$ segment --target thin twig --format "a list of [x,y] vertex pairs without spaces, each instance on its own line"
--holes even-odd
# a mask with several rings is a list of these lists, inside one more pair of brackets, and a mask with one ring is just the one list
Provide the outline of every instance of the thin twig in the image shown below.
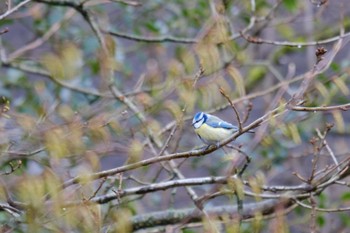
[[1,20],[5,18],[16,11],[20,9],[18,8],[20,8],[25,5],[31,1],[33,0],[24,0],[24,1],[20,3],[14,7],[5,12],[4,14],[0,15],[0,20]]
[[319,129],[316,129],[317,134],[320,138],[321,139],[322,139],[325,146],[327,150],[331,156],[334,162],[337,167],[338,171],[340,171],[339,163],[333,151],[330,147],[325,138],[326,134],[322,135]]
[[149,37],[143,36],[139,36],[132,34],[125,33],[113,31],[109,30],[111,31],[105,31],[103,32],[117,37],[131,40],[140,42],[155,43],[169,42],[176,43],[189,44],[198,43],[198,40],[193,38],[184,38],[169,36]]
[[242,132],[242,122],[241,122],[239,114],[236,108],[233,103],[229,97],[225,92],[222,87],[219,87],[219,90],[221,94],[225,97],[230,104],[235,113],[238,123],[239,127],[239,132]]
[[201,64],[199,67],[199,69],[196,73],[194,77],[194,79],[192,87],[195,87],[197,82],[199,79],[200,78],[203,76],[204,72],[204,69]]
[[238,147],[233,145],[225,145],[228,147],[235,150],[243,155],[244,155],[246,161],[241,169],[238,173],[238,177],[241,177],[251,161],[251,156],[250,156],[245,152]]
[[329,111],[333,111],[337,110],[346,111],[350,110],[350,104],[348,103],[349,104],[336,105],[332,106],[328,106],[312,107],[294,106],[290,108],[291,110],[296,111],[314,112],[323,111],[327,112]]
[[54,24],[47,30],[46,30],[45,34],[35,40],[16,50],[10,54],[8,56],[8,62],[12,61],[26,52],[34,49],[40,46],[46,42],[50,37],[60,29],[62,25],[76,13],[76,11],[72,9],[71,9],[67,11],[62,20],[59,21]]
[[303,207],[309,209],[313,209],[313,207],[315,211],[322,212],[329,212],[327,213],[336,212],[345,212],[350,211],[350,207],[346,207],[332,208],[321,208],[308,205],[304,203],[297,199],[295,199],[295,202],[299,205]]
[[177,130],[178,126],[176,125],[177,126],[173,127],[172,132],[171,130],[170,134],[165,142],[163,146],[158,154],[158,156],[162,156],[165,151],[165,149],[166,151],[168,147],[171,139],[172,139],[174,135],[176,130]]
[[104,183],[105,183],[107,179],[105,178],[103,178],[100,183],[98,187],[95,191],[88,199],[89,200],[90,200],[95,197],[96,197],[97,194],[102,187]]
[[249,118],[251,112],[253,108],[253,106],[252,102],[249,101],[247,108],[246,106],[246,111],[242,121],[242,124],[246,123]]
[[331,43],[337,41],[342,38],[344,38],[348,36],[350,36],[350,32],[348,32],[343,35],[341,35],[333,37],[323,40],[317,41],[301,42],[281,41],[269,40],[256,37],[253,37],[244,33],[241,33],[242,37],[246,40],[251,43],[260,44],[268,44],[272,45],[281,46],[295,47],[300,48],[304,46],[310,46],[321,45]]
[[314,197],[311,193],[310,195],[310,200],[312,208],[311,209],[311,216],[310,231],[311,233],[315,233],[316,231],[316,202]]
[[9,30],[7,27],[6,28],[1,30],[0,33],[0,35],[7,33]]
[[152,164],[157,163],[164,161],[177,159],[181,158],[185,158],[206,155],[229,143],[244,133],[258,126],[267,119],[268,119],[275,114],[279,114],[279,109],[275,109],[268,112],[263,116],[259,118],[253,122],[249,125],[243,128],[241,132],[237,132],[235,133],[227,139],[219,143],[217,147],[210,147],[204,150],[195,150],[177,153],[165,155],[160,157],[155,157],[144,160],[134,163],[111,169],[83,176],[78,176],[69,180],[63,183],[63,187],[67,187],[74,184],[78,183],[82,179],[88,179],[93,180],[101,178],[107,176],[118,174],[118,173],[134,169]]
[[327,53],[324,57],[324,58],[317,62],[311,70],[304,74],[304,78],[295,95],[289,100],[288,105],[289,108],[295,106],[302,104],[304,101],[304,96],[307,90],[309,89],[310,85],[314,79],[318,74],[320,74],[328,69],[331,63],[340,50],[350,41],[350,37],[344,37],[344,35],[340,35],[340,37],[338,41],[334,45],[331,51],[327,52]]
[[46,77],[58,85],[71,90],[74,91],[85,94],[89,95],[102,97],[113,98],[113,97],[114,96],[109,93],[102,93],[98,91],[86,88],[83,88],[79,86],[75,86],[54,77],[48,72],[34,65],[28,65],[24,63],[18,63],[2,61],[2,66],[9,68],[12,68],[20,70],[29,73],[36,74],[41,76]]

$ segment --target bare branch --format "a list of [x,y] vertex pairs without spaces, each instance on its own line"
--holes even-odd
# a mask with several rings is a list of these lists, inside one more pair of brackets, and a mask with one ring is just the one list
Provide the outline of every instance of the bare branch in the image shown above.
[[337,43],[333,46],[333,49],[324,56],[324,58],[319,61],[314,65],[313,69],[308,72],[304,75],[304,79],[295,95],[293,97],[288,103],[288,107],[291,106],[299,105],[304,102],[303,101],[304,94],[305,94],[314,78],[317,75],[323,72],[328,69],[329,66],[333,60],[336,55],[340,50],[343,47],[350,41],[350,37],[340,37],[340,38]]
[[231,137],[220,143],[218,148],[214,147],[210,147],[205,150],[196,150],[166,155],[159,157],[155,157],[137,162],[112,169],[106,170],[92,174],[84,176],[78,176],[65,182],[63,185],[63,188],[77,183],[81,180],[95,180],[100,178],[109,176],[113,175],[130,170],[145,166],[152,164],[175,159],[193,157],[205,155],[210,153],[227,144],[249,130],[258,126],[261,122],[265,120],[266,116],[265,115],[252,123],[246,127],[241,130],[243,131],[234,133]]
[[0,20],[4,19],[5,18],[11,14],[18,10],[22,7],[27,4],[31,1],[33,0],[24,0],[24,1],[15,6],[10,9],[7,10],[4,14],[0,15]]
[[325,138],[326,134],[326,132],[323,136],[321,133],[319,129],[316,129],[317,134],[320,138],[321,139],[322,139],[325,146],[332,158],[335,164],[338,168],[339,172],[340,171],[340,167],[338,167],[339,163],[333,151],[330,147]]
[[73,16],[77,12],[72,9],[68,11],[67,12],[61,21],[57,22],[50,27],[50,29],[45,32],[45,34],[32,42],[27,44],[24,46],[16,50],[12,53],[8,55],[8,62],[12,61],[26,52],[34,49],[40,46],[44,43],[55,33],[60,29],[63,23],[64,23]]
[[280,41],[268,40],[260,38],[250,36],[244,33],[241,33],[242,37],[246,40],[251,43],[260,44],[267,44],[279,46],[284,46],[301,48],[305,46],[311,46],[328,44],[334,42],[335,42],[343,38],[350,36],[350,32],[348,32],[343,35],[333,37],[323,40],[318,41],[300,42]]
[[0,32],[0,35],[7,33],[9,30],[8,28],[4,28],[6,29],[2,29]]
[[[194,209],[184,209],[182,210],[173,210],[154,212],[150,214],[140,215],[136,216],[132,218],[132,222],[133,230],[143,229],[154,226],[154,222],[157,222],[158,226],[181,223],[184,219],[188,219],[188,222],[198,222],[202,221],[203,215],[199,213]],[[297,206],[290,200],[267,200],[262,202],[254,203],[250,203],[245,205],[241,215],[242,221],[248,221],[252,220],[257,212],[262,213],[265,217],[275,213],[275,206],[281,206],[289,211]],[[209,216],[218,216],[221,221],[223,216],[228,216],[233,219],[238,213],[237,206],[217,206],[219,207],[208,208],[207,212]]]
[[332,208],[324,208],[314,207],[306,204],[301,201],[300,201],[296,199],[295,198],[296,203],[301,206],[308,209],[314,209],[319,212],[329,212],[327,213],[334,212],[345,212],[350,211],[350,207],[346,207]]
[[219,90],[221,94],[225,97],[230,104],[235,113],[239,127],[239,132],[243,131],[242,130],[242,122],[241,122],[239,114],[236,108],[229,97],[225,92],[223,88],[221,87],[219,87]]
[[152,37],[140,36],[132,34],[125,33],[113,31],[112,30],[103,32],[117,37],[131,40],[140,42],[155,43],[169,42],[173,43],[190,44],[198,43],[198,40],[193,38],[184,38],[169,36]]
[[290,109],[294,111],[298,111],[313,112],[324,111],[326,112],[339,110],[344,111],[348,111],[350,108],[350,104],[344,104],[340,105],[328,106],[312,107],[294,106],[293,105]]

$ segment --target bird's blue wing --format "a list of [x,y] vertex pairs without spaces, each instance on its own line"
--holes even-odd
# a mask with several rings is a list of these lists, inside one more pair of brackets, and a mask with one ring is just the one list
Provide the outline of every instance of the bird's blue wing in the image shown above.
[[238,130],[238,127],[235,126],[225,121],[224,121],[217,117],[210,115],[212,116],[208,117],[207,121],[205,123],[214,128],[221,128],[230,129],[234,129]]
[[221,122],[216,122],[208,123],[207,121],[207,124],[214,128],[218,128],[233,129],[238,129],[237,127],[229,123],[224,121],[219,121]]

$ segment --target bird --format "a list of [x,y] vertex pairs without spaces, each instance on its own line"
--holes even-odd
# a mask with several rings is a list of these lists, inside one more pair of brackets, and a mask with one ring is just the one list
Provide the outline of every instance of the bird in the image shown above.
[[194,128],[194,130],[199,137],[207,146],[214,145],[218,146],[219,143],[225,139],[229,138],[235,132],[239,131],[238,127],[221,119],[220,118],[210,114],[202,112],[197,112],[192,121],[192,125]]

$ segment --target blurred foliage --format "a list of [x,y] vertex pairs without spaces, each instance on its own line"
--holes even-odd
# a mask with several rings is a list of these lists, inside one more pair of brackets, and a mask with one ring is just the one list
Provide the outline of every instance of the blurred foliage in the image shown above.
[[[315,52],[316,46],[291,47],[249,42],[241,37],[241,33],[271,41],[309,42],[337,36],[342,27],[347,31],[350,27],[350,20],[342,16],[349,13],[347,1],[341,3],[329,2],[320,5],[298,0],[214,1],[201,0],[147,1],[34,1],[0,20],[0,31],[7,27],[10,31],[0,35],[1,62],[0,83],[0,160],[1,175],[0,198],[2,203],[12,199],[25,205],[19,217],[9,211],[0,212],[1,231],[24,232],[132,232],[132,217],[158,210],[195,206],[183,188],[173,188],[151,193],[120,197],[101,204],[91,204],[92,200],[105,195],[117,195],[126,189],[177,179],[167,161],[94,181],[82,178],[74,185],[64,188],[63,183],[71,178],[139,162],[143,160],[176,152],[188,151],[201,146],[188,120],[198,111],[212,112],[230,122],[237,123],[237,119],[226,99],[220,94],[219,87],[232,99],[245,125],[278,107],[278,117],[268,115],[253,135],[244,135],[232,143],[253,158],[243,176],[255,198],[244,194],[245,186],[241,180],[230,179],[226,185],[218,186],[217,190],[226,194],[203,203],[205,207],[236,204],[236,197],[247,202],[261,202],[262,186],[271,184],[286,185],[301,184],[295,174],[310,175],[311,161],[318,156],[318,168],[325,168],[332,163],[328,152],[323,146],[318,152],[312,142],[318,128],[326,138],[335,155],[342,161],[349,150],[349,113],[340,110],[320,112],[294,112],[284,107],[302,83],[300,76],[310,70],[316,61]],[[297,232],[294,223],[307,228],[312,214],[310,210],[298,207],[286,216],[283,208],[278,206],[275,218],[265,219],[262,212],[256,212],[252,221],[241,225],[229,216],[213,216],[213,221],[203,218],[201,227],[183,226],[182,232],[214,232],[218,229],[229,232]],[[304,107],[319,107],[349,103],[349,54],[344,47],[327,71],[317,76],[305,95]],[[240,150],[216,150],[213,155],[190,158],[182,162],[176,161],[176,166],[188,177],[223,176],[233,166],[240,166]],[[349,192],[337,187],[333,193],[327,189],[316,197],[318,208],[332,208],[349,204]],[[317,213],[315,219],[318,229],[329,229],[333,222],[327,218],[331,213]],[[340,218],[338,229],[349,226],[346,213],[333,213]],[[209,194],[214,190],[208,185],[201,185],[198,194]],[[9,8],[5,3],[0,3],[0,16]],[[335,126],[328,133],[326,123],[331,123]],[[109,30],[123,35],[118,37],[108,34]],[[9,1],[13,7],[22,1]],[[161,42],[151,41],[157,37]],[[326,44],[329,51],[333,48]]]

